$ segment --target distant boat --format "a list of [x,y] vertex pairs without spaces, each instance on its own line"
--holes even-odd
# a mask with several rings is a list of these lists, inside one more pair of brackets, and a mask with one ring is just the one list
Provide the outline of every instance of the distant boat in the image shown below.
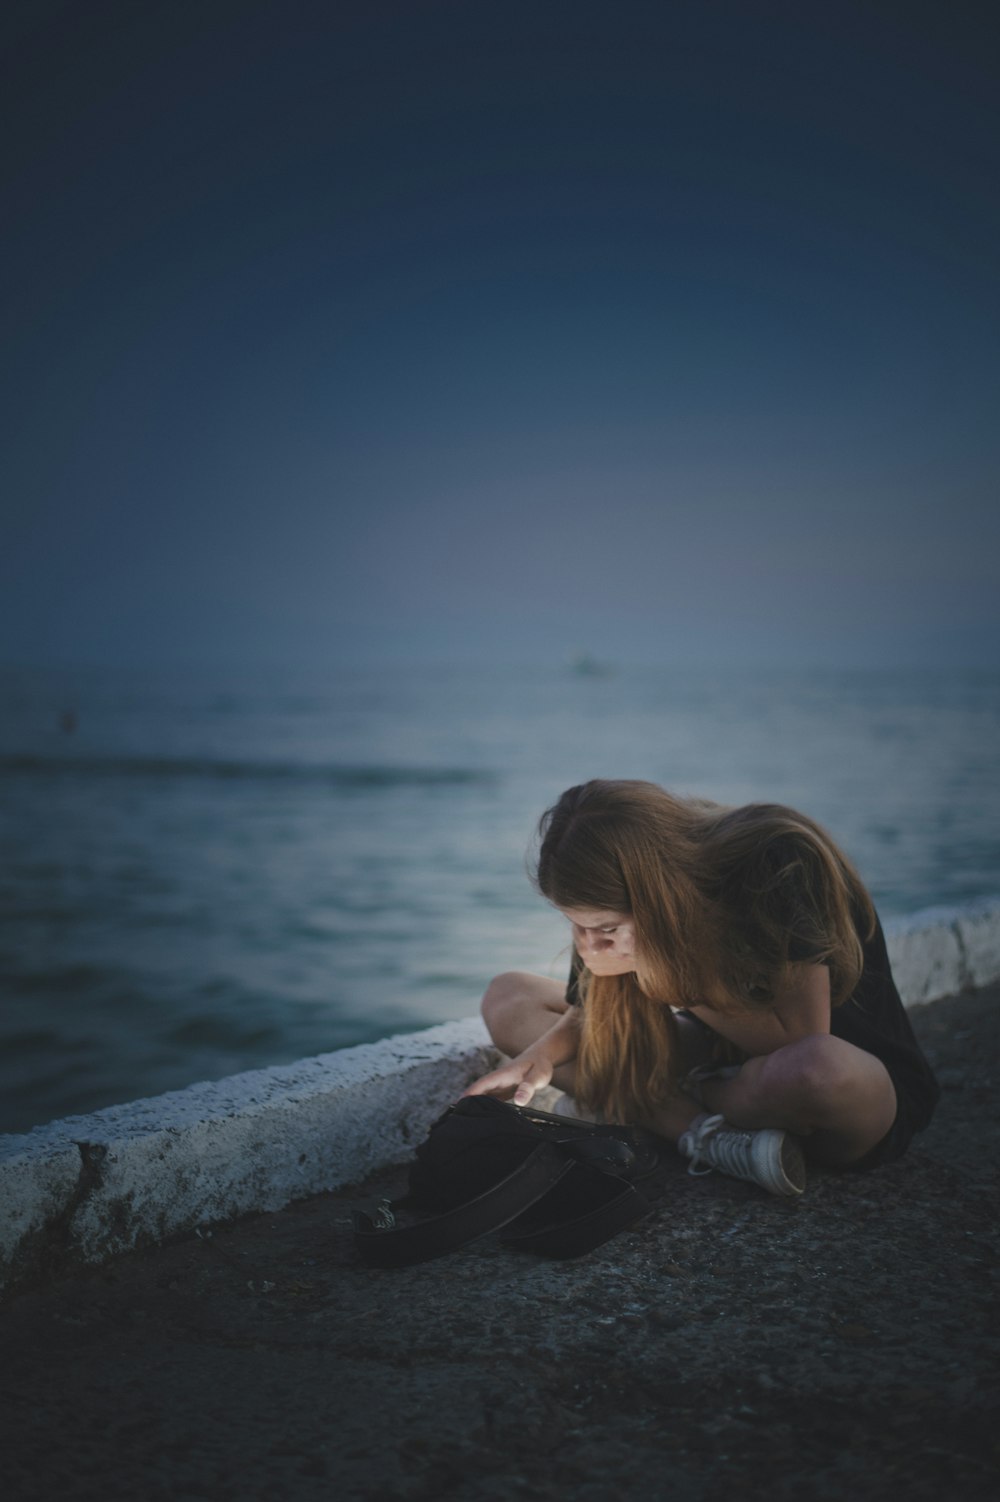
[[599,660],[589,653],[578,653],[570,661],[570,671],[579,676],[601,678],[612,676],[615,670],[611,664]]

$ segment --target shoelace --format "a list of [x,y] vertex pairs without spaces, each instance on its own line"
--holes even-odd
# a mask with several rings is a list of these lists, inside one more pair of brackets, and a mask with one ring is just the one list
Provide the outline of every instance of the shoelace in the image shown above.
[[[736,1129],[729,1125],[721,1113],[707,1118],[694,1130],[689,1130],[687,1135],[694,1149],[688,1169],[688,1173],[695,1176],[702,1176],[711,1172],[716,1168],[737,1177],[743,1177],[747,1169],[746,1153],[751,1141],[751,1133]],[[708,1161],[705,1151],[710,1142],[716,1162]],[[705,1167],[699,1166],[704,1161]]]

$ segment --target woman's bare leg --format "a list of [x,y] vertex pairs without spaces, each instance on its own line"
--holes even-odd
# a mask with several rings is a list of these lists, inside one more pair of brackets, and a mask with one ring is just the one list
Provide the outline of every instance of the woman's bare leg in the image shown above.
[[[748,1059],[734,1078],[703,1081],[698,1088],[704,1106],[680,1090],[657,1111],[656,1130],[675,1143],[704,1109],[723,1115],[733,1126],[746,1129],[781,1128],[803,1139],[809,1156],[820,1162],[841,1166],[861,1158],[882,1139],[894,1122],[897,1105],[891,1078],[879,1060],[841,1039],[824,1034],[801,1039],[764,1056]],[[507,1056],[514,1057],[539,1039],[569,1008],[562,983],[527,972],[507,972],[490,983],[481,1008],[493,1041]],[[710,1058],[715,1041],[689,1019],[677,1017],[681,1074]],[[557,1068],[552,1083],[572,1095],[575,1071],[569,1063]]]
[[[708,1111],[721,1114],[734,1126],[745,1129],[780,1128],[801,1138],[809,1156],[822,1163],[844,1166],[866,1155],[892,1127],[897,1107],[895,1090],[884,1066],[875,1057],[838,1038],[825,1034],[800,1039],[764,1056],[748,1059],[734,1078],[703,1081],[698,1089]],[[656,1126],[674,1141],[699,1111],[697,1104],[678,1097],[666,1104]]]

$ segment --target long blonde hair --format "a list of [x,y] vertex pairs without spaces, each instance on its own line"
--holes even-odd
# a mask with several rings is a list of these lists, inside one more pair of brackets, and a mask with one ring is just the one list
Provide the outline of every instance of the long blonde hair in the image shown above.
[[637,961],[635,972],[614,976],[580,975],[584,1015],[576,1069],[578,1098],[616,1120],[644,1122],[676,1082],[676,1026],[671,1008],[705,1003],[722,1012],[769,1006],[790,964],[804,960],[829,966],[833,1005],[841,1004],[856,987],[863,965],[862,941],[875,930],[872,902],[852,865],[819,824],[777,803],[728,808],[699,799],[680,799],[649,782],[594,780],[568,790],[542,817],[535,883],[544,896],[561,908],[597,908],[630,914],[635,925]]

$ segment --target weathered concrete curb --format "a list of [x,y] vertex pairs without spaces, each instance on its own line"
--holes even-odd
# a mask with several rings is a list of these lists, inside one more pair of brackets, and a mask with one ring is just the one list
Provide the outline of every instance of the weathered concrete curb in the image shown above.
[[95,1262],[178,1233],[252,1211],[275,1210],[297,1198],[358,1181],[378,1167],[403,1158],[450,1102],[497,1058],[481,1020],[473,1018],[281,1066],[251,1072],[49,1124],[19,1136],[0,1136],[0,1287],[70,1262]]
[[1000,977],[1000,902],[992,899],[955,907],[928,908],[906,918],[887,920],[884,926],[890,959],[897,986],[906,1005],[911,1006],[965,989],[983,987]]
[[[360,1181],[378,1167],[405,1158],[438,1114],[495,1058],[480,1019],[470,1019],[278,1067],[247,1073],[40,1127],[23,1136],[0,1136],[0,1287],[73,1261],[96,1263],[138,1246],[251,1211],[274,1210],[306,1195]],[[1000,979],[1000,900],[953,909],[935,908],[885,925],[896,982],[907,1006]]]

